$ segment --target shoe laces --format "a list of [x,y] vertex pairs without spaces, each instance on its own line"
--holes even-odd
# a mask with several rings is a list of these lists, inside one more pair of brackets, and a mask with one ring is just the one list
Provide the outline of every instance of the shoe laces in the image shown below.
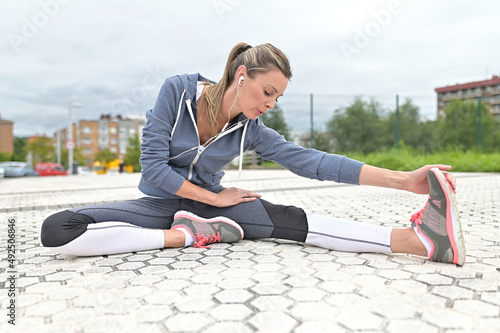
[[[412,222],[412,226],[416,226],[417,227],[417,231],[420,232],[419,225],[423,224],[422,220],[425,211],[428,205],[428,201],[425,206],[420,210],[412,215],[410,219],[410,222]],[[429,198],[430,200],[430,195]]]
[[200,248],[212,248],[204,245],[209,244],[217,242],[221,242],[220,232],[216,232],[218,233],[210,234],[201,234],[197,233],[194,237],[198,240],[194,242],[193,247]]

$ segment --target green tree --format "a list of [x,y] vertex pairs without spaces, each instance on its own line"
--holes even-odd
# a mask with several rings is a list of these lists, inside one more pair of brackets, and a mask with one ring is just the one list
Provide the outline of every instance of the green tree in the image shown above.
[[431,153],[436,152],[442,149],[442,145],[439,140],[439,136],[438,123],[437,121],[428,121],[420,124],[418,134],[419,139],[419,143],[414,147],[419,151],[427,153]]
[[12,156],[12,155],[7,152],[3,151],[0,151],[0,162],[9,161],[11,160]]
[[104,150],[99,151],[97,155],[95,156],[95,160],[98,161],[108,163],[118,158],[116,154],[112,152],[108,149],[104,149]]
[[284,117],[282,109],[277,105],[275,105],[274,109],[268,111],[263,115],[260,118],[264,124],[268,127],[273,129],[280,134],[284,136],[286,140],[291,140],[290,129],[288,126]]
[[14,161],[26,161],[26,154],[25,147],[28,141],[28,137],[14,137],[14,153],[12,157],[13,162]]
[[25,146],[25,150],[26,154],[32,154],[32,162],[34,166],[39,162],[47,162],[52,161],[55,151],[52,140],[51,138],[41,137],[37,137],[32,140],[27,142]]
[[[457,149],[463,150],[478,149],[478,101],[463,101],[457,100],[451,102],[445,111],[445,118],[439,121],[438,128],[438,139],[442,144],[443,148],[447,149],[451,147]],[[489,112],[486,106],[482,103],[481,110],[482,146],[485,151],[493,151],[498,149],[500,142],[498,121]]]
[[[81,148],[77,147],[73,150],[73,157],[74,165],[80,165],[78,166],[84,165],[86,164],[86,160],[84,156],[82,154]],[[61,150],[61,163],[65,168],[67,170],[69,166],[69,153],[68,149],[64,148],[62,149]],[[55,157],[54,159],[54,163],[56,161]]]
[[[420,135],[421,126],[419,107],[413,104],[412,99],[407,98],[403,104],[399,107],[399,139],[405,143],[408,146],[415,148],[419,148],[422,139]],[[396,142],[396,110],[390,113],[386,123],[386,129],[384,139],[384,146],[391,148],[395,146]]]
[[363,101],[361,95],[354,98],[352,104],[345,108],[336,109],[331,120],[327,124],[327,130],[335,141],[337,146],[337,150],[344,153],[351,152],[360,152],[367,153],[375,151],[381,148],[384,129],[380,118],[384,114],[381,105],[373,99],[369,102]]
[[134,173],[135,172],[140,172],[141,170],[141,165],[139,161],[141,154],[140,144],[141,144],[138,134],[135,134],[135,136],[131,138],[129,138],[129,143],[126,149],[126,154],[124,158],[124,163],[127,165],[132,165]]

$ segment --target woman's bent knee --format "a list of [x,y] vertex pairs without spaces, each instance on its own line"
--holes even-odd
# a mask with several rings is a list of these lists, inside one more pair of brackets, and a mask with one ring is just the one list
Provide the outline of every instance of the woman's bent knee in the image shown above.
[[72,212],[67,210],[51,215],[43,222],[41,230],[41,241],[44,247],[56,247],[64,245],[75,239],[84,233],[87,229],[87,225],[90,223],[95,223],[95,220],[89,216],[82,214]]

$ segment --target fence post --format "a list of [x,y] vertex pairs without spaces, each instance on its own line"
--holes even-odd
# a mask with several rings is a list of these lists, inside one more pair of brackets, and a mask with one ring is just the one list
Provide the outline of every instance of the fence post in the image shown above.
[[482,148],[482,121],[481,102],[481,96],[479,96],[478,99],[478,147],[480,151]]
[[399,103],[399,95],[396,95],[396,146],[397,150],[399,150],[400,132],[400,126]]
[[311,92],[310,97],[310,148],[314,148],[314,136],[313,117],[313,95]]

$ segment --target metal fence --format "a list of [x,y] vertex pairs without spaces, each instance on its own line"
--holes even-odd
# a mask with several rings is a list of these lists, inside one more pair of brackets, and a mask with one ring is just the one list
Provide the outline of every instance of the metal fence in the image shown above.
[[[312,132],[321,133],[325,132],[327,122],[331,120],[335,114],[335,110],[345,108],[352,104],[354,100],[357,96],[361,96],[363,100],[368,101],[372,99],[378,102],[386,113],[393,112],[396,110],[396,102],[397,94],[381,96],[357,95],[315,94],[287,94],[281,97],[276,105],[282,110],[286,122],[292,133],[292,140],[299,144],[310,147],[314,147],[314,143],[310,140]],[[419,107],[422,117],[428,119],[435,119],[437,111],[434,97],[431,95],[424,96],[420,95],[399,95],[399,105],[405,102],[406,98],[410,98],[413,104]]]

